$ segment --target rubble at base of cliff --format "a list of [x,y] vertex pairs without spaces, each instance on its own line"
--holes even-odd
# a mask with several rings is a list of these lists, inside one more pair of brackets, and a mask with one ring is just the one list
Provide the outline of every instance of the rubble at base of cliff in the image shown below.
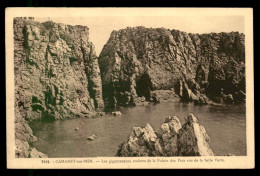
[[129,137],[128,137],[127,141],[121,143],[117,152],[116,156],[122,156],[127,157],[131,156],[135,157],[142,156],[215,156],[210,146],[210,138],[206,132],[205,128],[199,124],[197,118],[193,114],[189,114],[186,118],[185,124],[181,125],[179,120],[176,116],[170,117],[172,116],[167,117],[164,122],[161,126],[159,130],[154,131],[150,124],[146,124],[145,127],[133,127]]

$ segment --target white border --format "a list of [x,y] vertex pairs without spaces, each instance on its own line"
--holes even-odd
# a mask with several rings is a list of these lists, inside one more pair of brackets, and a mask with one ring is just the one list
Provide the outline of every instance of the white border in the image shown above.
[[[66,169],[75,168],[255,168],[254,128],[254,91],[253,68],[253,10],[249,8],[7,8],[6,11],[6,80],[6,91],[7,133],[7,168],[62,168]],[[61,159],[68,160],[75,159],[75,161],[83,161],[86,159],[92,159],[93,163],[70,163],[64,164],[56,163],[56,162],[62,158],[47,158],[50,164],[42,164],[43,159],[24,158],[15,158],[14,152],[15,148],[14,135],[14,86],[13,45],[13,17],[26,16],[42,17],[51,16],[55,17],[83,17],[106,16],[159,16],[220,16],[237,15],[244,16],[245,28],[246,64],[246,104],[247,152],[247,156],[239,157],[240,156],[218,157],[155,157],[151,158],[147,157],[143,157],[139,159],[169,159],[185,159],[186,163],[180,162],[169,163],[159,162],[120,164],[121,163],[113,164],[97,162],[102,160],[132,160],[137,158],[104,157],[92,158],[63,158]],[[199,162],[187,163],[188,159],[196,159],[200,160],[211,159],[223,159],[225,162]]]

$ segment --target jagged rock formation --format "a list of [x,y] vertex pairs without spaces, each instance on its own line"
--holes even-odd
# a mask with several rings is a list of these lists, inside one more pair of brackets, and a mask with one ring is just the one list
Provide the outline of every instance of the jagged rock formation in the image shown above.
[[93,44],[89,40],[89,31],[88,27],[79,25],[73,26],[61,24],[57,24],[51,21],[41,23],[30,20],[24,20],[20,18],[14,18],[14,60],[15,82],[15,100],[16,104],[15,108],[16,116],[16,144],[21,152],[16,156],[24,157],[37,156],[34,149],[31,150],[28,144],[33,141],[33,136],[30,128],[27,124],[26,120],[43,119],[57,119],[81,117],[87,117],[95,115],[97,111],[102,111],[104,107],[102,95],[102,86],[99,67]]
[[210,101],[221,102],[221,89],[223,89],[225,95],[231,94],[234,102],[241,102],[245,101],[245,54],[244,35],[237,32],[226,33],[194,34],[187,33],[176,30],[170,30],[162,28],[147,28],[141,27],[129,28],[117,31],[113,31],[108,41],[105,45],[99,57],[99,62],[101,73],[103,88],[104,100],[110,103],[113,108],[119,105],[135,104],[142,97],[149,101],[156,101],[160,98],[160,94],[156,94],[156,91],[166,92],[171,92],[169,98],[171,100],[176,99],[176,95],[184,101],[193,101],[197,104],[204,104],[213,103]]
[[120,144],[116,155],[119,156],[214,156],[213,152],[209,145],[210,139],[206,132],[205,128],[199,124],[197,118],[193,114],[189,114],[187,118],[186,117],[187,122],[182,126],[179,120],[176,116],[166,118],[165,121],[157,132],[154,131],[152,127],[148,124],[143,128],[141,127],[134,127],[127,141]]

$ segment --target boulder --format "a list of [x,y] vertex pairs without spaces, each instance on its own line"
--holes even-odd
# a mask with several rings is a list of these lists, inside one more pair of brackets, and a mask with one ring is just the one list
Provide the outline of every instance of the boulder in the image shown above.
[[111,113],[113,114],[111,115],[118,116],[122,115],[123,114],[119,111],[115,111]]
[[87,138],[87,140],[92,141],[97,138],[100,137],[94,134],[90,136]]
[[37,148],[32,148],[29,155],[30,158],[47,158],[48,156],[42,153],[37,150],[35,149]]
[[233,104],[234,102],[233,96],[234,95],[230,94],[227,95],[222,92],[221,95],[224,102],[228,104]]
[[179,120],[176,116],[170,117],[172,116],[167,117],[164,122],[159,129],[155,132],[152,127],[148,124],[144,127],[134,127],[132,130],[130,135],[127,140],[121,143],[117,152],[116,156],[214,156],[213,152],[209,145],[210,139],[206,132],[204,127],[198,123],[198,119],[192,114],[189,114],[186,118],[186,123],[182,126]]
[[97,112],[97,116],[104,116],[105,114],[105,112]]
[[176,116],[171,117],[170,115],[169,117],[165,119],[165,121],[161,126],[157,133],[157,134],[161,140],[161,142],[163,145],[164,155],[169,156],[176,156],[178,155],[177,140],[178,138],[177,133],[178,135],[180,128],[181,130],[181,124],[179,120]]
[[210,139],[205,129],[202,125],[199,124],[197,119],[193,114],[189,114],[187,118],[187,122],[183,125],[179,132],[178,141],[179,156],[214,156],[214,154],[212,150],[209,145],[210,141]]
[[146,124],[146,126],[142,128],[143,127],[134,127],[127,141],[121,144],[119,149],[117,153],[117,156],[161,156],[163,155],[161,146],[160,146],[158,138],[150,124]]

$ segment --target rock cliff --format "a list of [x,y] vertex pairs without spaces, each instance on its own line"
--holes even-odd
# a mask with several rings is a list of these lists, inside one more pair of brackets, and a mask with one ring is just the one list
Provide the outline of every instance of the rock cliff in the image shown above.
[[179,156],[214,156],[213,152],[209,145],[210,139],[206,132],[205,128],[199,124],[197,118],[193,114],[189,114],[186,119],[186,123],[182,126],[179,120],[176,116],[166,118],[164,122],[156,133],[150,125],[151,124],[146,124],[145,128],[139,127],[134,127],[128,139],[124,142],[120,144],[116,156]]
[[99,62],[103,87],[104,101],[108,103],[113,108],[119,105],[137,104],[142,99],[157,102],[161,99],[166,100],[173,100],[179,97],[184,101],[193,101],[197,104],[206,104],[214,102],[219,102],[236,103],[245,101],[245,54],[244,35],[237,32],[225,33],[195,34],[161,28],[149,28],[141,27],[129,28],[112,32],[99,57]]
[[[88,27],[79,25],[73,26],[55,23],[51,21],[41,23],[30,20],[24,20],[20,18],[15,18],[13,23],[14,35],[14,61],[15,83],[15,100],[16,104],[15,108],[16,116],[16,142],[19,148],[22,141],[31,143],[33,136],[30,128],[25,120],[29,120],[40,119],[44,120],[94,116],[97,111],[102,111],[104,107],[102,95],[102,86],[98,61],[97,57],[95,53],[93,44],[89,40],[89,31]],[[28,151],[24,154],[19,154],[19,156],[25,157],[29,156]],[[27,143],[25,149],[29,149]],[[34,155],[36,150],[32,150]]]
[[89,40],[89,29],[85,26],[74,26],[59,24],[49,21],[44,23],[16,18],[14,21],[14,57],[15,79],[15,99],[18,104],[19,111],[22,116],[28,119],[49,118],[53,118],[57,119],[69,117],[70,118],[88,116],[92,115],[95,111],[103,108],[102,89],[98,61],[92,44]]

